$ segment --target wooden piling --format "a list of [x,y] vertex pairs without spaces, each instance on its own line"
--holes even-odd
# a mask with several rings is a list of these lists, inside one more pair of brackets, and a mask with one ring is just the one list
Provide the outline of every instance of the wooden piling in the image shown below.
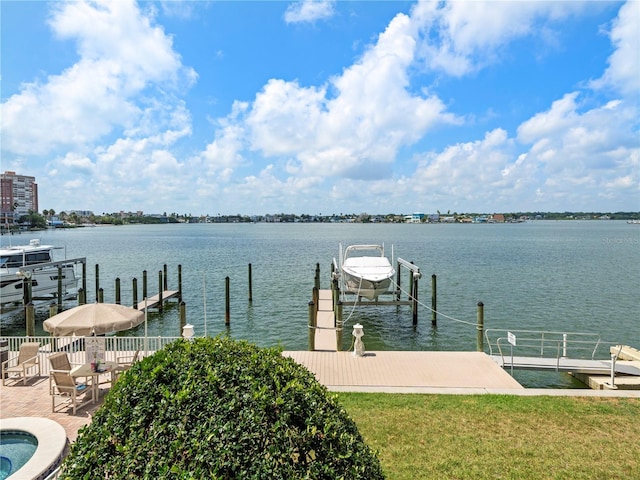
[[57,306],[55,302],[52,302],[49,307],[49,318],[53,317],[54,316],[58,313],[57,310]]
[[143,299],[147,299],[148,297],[147,291],[148,293],[147,284],[147,270],[143,270],[143,288],[142,295]]
[[82,287],[81,287],[84,293],[84,297],[83,297],[81,305],[86,304],[86,300],[87,282],[87,271],[86,262],[83,262],[82,265]]
[[179,308],[180,326],[179,335],[182,335],[183,328],[186,324],[186,305],[184,301],[180,301]]
[[168,290],[168,275],[167,264],[164,264],[163,267],[163,290],[166,291]]
[[400,261],[397,262],[396,279],[397,288],[396,295],[396,300],[400,302],[401,296],[401,265]]
[[103,288],[100,288],[98,291],[98,295],[97,302],[100,303],[104,303],[104,292]]
[[99,264],[95,264],[95,282],[96,302],[100,303],[99,302],[99,288],[100,290],[99,281]]
[[[409,276],[409,298],[413,300],[414,294],[413,290],[415,285],[414,286],[413,270],[409,269],[408,268]],[[411,262],[410,262],[412,266],[415,263]]]
[[484,326],[484,305],[481,301],[477,303],[477,352],[484,352],[483,344]]
[[342,351],[343,333],[343,305],[342,301],[338,301],[336,307],[337,305],[336,312],[336,331],[337,351]]
[[228,326],[230,325],[230,279],[228,275],[226,278],[225,276],[225,325]]
[[431,305],[432,311],[432,326],[435,327],[437,326],[437,284],[436,275],[432,273],[432,295],[431,299],[432,307]]
[[316,266],[314,283],[316,288],[319,290],[320,288],[320,264],[318,263],[317,262]]
[[178,266],[178,301],[180,304],[183,300],[182,289],[182,267],[180,263]]
[[158,288],[159,292],[158,295],[159,300],[158,305],[158,311],[161,313],[163,310],[163,279],[163,271],[159,269],[158,276]]
[[133,308],[137,310],[138,308],[138,299],[137,282],[137,278],[133,278],[132,283],[133,304]]
[[412,291],[412,312],[413,326],[416,326],[418,322],[418,291],[419,293],[418,283],[420,275],[418,272],[412,272],[412,286],[413,284]]
[[78,306],[86,304],[86,290],[85,290],[82,288],[80,288],[77,293],[78,299]]
[[249,303],[252,303],[252,265],[250,262],[248,265],[248,299]]
[[26,336],[31,337],[35,336],[35,310],[34,305],[31,301],[25,306],[26,326]]
[[315,341],[316,319],[315,313],[316,307],[314,301],[310,301],[308,305],[308,351],[314,351]]
[[121,304],[121,292],[120,279],[118,276],[115,280],[115,294],[116,298],[115,299],[115,303],[119,305]]
[[58,313],[62,312],[62,307],[63,309],[62,302],[63,295],[62,278],[62,266],[58,266],[57,287],[57,309]]

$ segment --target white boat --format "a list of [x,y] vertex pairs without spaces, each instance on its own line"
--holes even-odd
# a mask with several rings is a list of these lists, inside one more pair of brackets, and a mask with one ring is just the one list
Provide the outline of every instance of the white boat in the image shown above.
[[371,300],[377,300],[378,296],[388,292],[395,271],[389,259],[384,255],[384,245],[352,245],[347,247],[343,254],[340,245],[340,271],[343,277],[343,285],[346,291]]
[[78,280],[73,263],[54,262],[53,249],[60,248],[49,245],[41,245],[39,240],[33,238],[28,245],[4,247],[0,249],[0,304],[23,302],[25,280],[31,279],[32,299],[51,298],[56,297],[58,292],[58,278],[59,268],[61,268],[62,278],[62,291],[64,296],[69,290],[76,289]]

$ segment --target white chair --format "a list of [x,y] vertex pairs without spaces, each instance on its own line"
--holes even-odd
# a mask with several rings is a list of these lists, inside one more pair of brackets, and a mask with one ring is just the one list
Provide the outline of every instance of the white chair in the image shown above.
[[132,355],[116,357],[117,366],[115,372],[117,377],[131,368],[131,367],[138,359],[140,351],[139,349]]
[[[91,388],[90,378],[88,378],[86,383],[77,384],[74,378],[71,376],[69,371],[61,370],[51,370],[50,375],[51,380],[52,412],[56,412],[56,408],[64,404],[70,404],[73,408],[73,413],[75,416],[77,408],[89,402],[95,400],[93,396],[93,388]],[[56,404],[56,397],[64,398],[62,402]]]
[[[3,385],[6,385],[6,380],[9,379],[11,374],[18,374],[18,378],[23,378],[23,384],[26,385],[29,370],[36,367],[38,377],[41,373],[38,353],[39,349],[39,342],[23,342],[20,346],[18,355],[3,362],[2,363],[2,377]],[[30,377],[36,376],[35,374]]]

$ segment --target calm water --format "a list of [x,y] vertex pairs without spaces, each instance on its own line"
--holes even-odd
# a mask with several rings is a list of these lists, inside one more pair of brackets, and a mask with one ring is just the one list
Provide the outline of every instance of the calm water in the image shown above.
[[[105,290],[105,302],[115,302],[115,277],[122,279],[122,303],[132,303],[131,280],[136,277],[141,292],[143,269],[148,271],[149,296],[157,293],[158,272],[167,263],[170,288],[177,288],[177,265],[182,265],[184,300],[187,306],[187,321],[195,326],[196,335],[226,333],[265,346],[278,345],[290,350],[307,348],[307,305],[310,299],[316,263],[320,263],[323,288],[329,288],[329,267],[341,244],[384,243],[389,255],[393,244],[394,254],[419,266],[423,274],[418,297],[430,306],[432,273],[438,276],[438,311],[461,321],[439,318],[437,329],[431,327],[431,312],[421,308],[417,329],[413,327],[409,307],[369,307],[354,310],[348,324],[363,323],[367,350],[475,350],[476,328],[462,322],[475,323],[478,300],[485,304],[485,328],[550,330],[599,333],[603,339],[640,347],[640,227],[616,221],[553,222],[539,221],[520,224],[428,225],[356,224],[201,224],[83,228],[1,238],[3,245],[25,243],[31,238],[66,248],[66,258],[87,257],[88,301],[95,300],[95,264],[100,265],[100,285]],[[149,316],[148,335],[179,335],[179,317],[176,301],[166,312]],[[524,384],[563,385],[572,384],[566,374],[516,374]],[[22,313],[4,314],[1,325],[2,335],[24,334]],[[231,277],[231,327],[227,330],[224,324],[224,277]],[[248,263],[253,271],[253,303],[248,302]],[[37,329],[48,313],[46,306],[39,308]],[[143,336],[143,326],[125,334]],[[346,330],[345,348],[349,347],[352,338]],[[345,307],[345,319],[352,311]]]

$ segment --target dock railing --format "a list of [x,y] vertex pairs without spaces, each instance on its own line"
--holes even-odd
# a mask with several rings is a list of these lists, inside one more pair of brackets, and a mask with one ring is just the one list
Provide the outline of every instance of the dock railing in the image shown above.
[[[36,342],[40,344],[39,351],[41,374],[45,376],[49,375],[50,366],[47,358],[50,354],[61,351],[69,353],[71,363],[86,363],[85,338],[93,338],[95,337],[83,337],[23,336],[18,337],[2,337],[2,340],[8,340],[9,357],[16,355],[22,342]],[[104,361],[117,361],[118,357],[131,355],[138,351],[140,359],[161,349],[165,346],[181,337],[127,337],[105,336],[95,338],[104,339],[105,345],[105,351]]]
[[[594,360],[599,354],[598,350],[603,345],[612,345],[616,342],[604,342],[598,333],[592,333],[551,331],[486,329],[485,337],[489,350],[489,355],[512,356],[516,350],[518,356],[546,358],[569,358]],[[601,353],[602,358],[609,358],[609,350]]]

